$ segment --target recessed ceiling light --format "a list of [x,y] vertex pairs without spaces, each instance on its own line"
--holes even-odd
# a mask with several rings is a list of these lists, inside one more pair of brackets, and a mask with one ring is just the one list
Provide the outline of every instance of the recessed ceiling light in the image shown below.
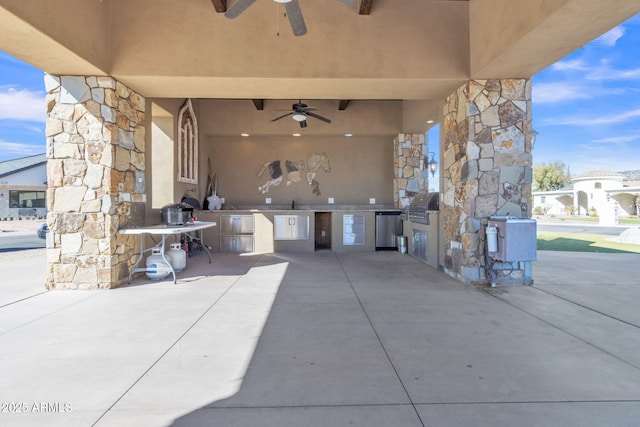
[[348,137],[352,137],[354,135],[351,133],[345,133],[344,136]]
[[430,124],[434,123],[434,120],[426,120],[428,121],[425,123]]
[[247,137],[251,135],[247,133],[241,133],[240,135],[243,137]]
[[301,134],[299,133],[295,133],[293,134],[292,135],[292,136],[297,137],[301,136]]

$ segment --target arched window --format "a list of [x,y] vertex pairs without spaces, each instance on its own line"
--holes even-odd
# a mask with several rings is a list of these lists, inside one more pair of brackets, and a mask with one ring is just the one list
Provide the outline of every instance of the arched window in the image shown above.
[[179,109],[178,122],[178,181],[188,183],[197,184],[198,178],[198,130],[196,117],[193,110],[191,100],[187,99],[183,106]]
[[602,186],[601,182],[597,182],[594,184],[594,188],[597,189],[601,189],[602,187]]

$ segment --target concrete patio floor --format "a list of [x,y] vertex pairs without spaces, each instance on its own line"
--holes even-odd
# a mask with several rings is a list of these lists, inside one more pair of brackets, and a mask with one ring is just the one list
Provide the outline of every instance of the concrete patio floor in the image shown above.
[[640,417],[640,261],[640,254],[572,254],[540,251],[534,267],[535,286],[479,289],[462,284],[413,258],[396,252],[239,255],[215,254],[211,265],[204,254],[197,255],[175,285],[169,281],[152,282],[141,276],[131,285],[108,291],[43,291],[45,263],[43,249],[8,255],[1,259],[0,312],[0,425],[7,426],[420,426],[636,426]]

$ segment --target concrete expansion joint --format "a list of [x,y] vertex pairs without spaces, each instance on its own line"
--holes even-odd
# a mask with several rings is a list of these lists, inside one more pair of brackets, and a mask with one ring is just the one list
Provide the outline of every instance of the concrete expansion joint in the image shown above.
[[[640,369],[640,364],[633,363],[618,355],[613,353],[602,346],[592,341],[585,339],[580,335],[553,323],[541,316],[536,314],[531,311],[505,300],[499,296],[510,293],[504,288],[497,292],[492,288],[487,288],[486,293],[506,304],[540,321],[557,330],[582,342],[587,345],[596,349],[619,361],[636,369]],[[532,286],[531,288],[535,290],[560,299],[578,307],[633,327],[640,330],[639,326],[611,316],[588,307],[571,300],[555,295],[552,293]]]

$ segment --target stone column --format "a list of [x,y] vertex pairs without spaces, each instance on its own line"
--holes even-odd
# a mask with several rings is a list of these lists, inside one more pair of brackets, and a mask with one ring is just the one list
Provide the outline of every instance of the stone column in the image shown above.
[[46,287],[50,289],[93,289],[114,287],[126,280],[132,260],[135,256],[135,238],[118,234],[118,229],[141,222],[146,201],[145,188],[145,99],[111,77],[45,75],[45,81],[48,118],[46,123],[48,188],[47,193],[48,222],[50,229],[47,245],[48,270]]
[[413,197],[419,193],[428,191],[428,174],[425,166],[426,160],[426,153],[428,153],[428,143],[425,139],[425,134],[416,134],[402,133],[397,135],[394,139],[393,147],[394,151],[394,179],[393,183],[394,199],[394,205],[398,208],[408,207]]
[[[520,218],[531,218],[532,157],[531,152],[532,129],[531,122],[531,79],[504,79],[500,80],[471,80],[448,97],[445,102],[442,134],[443,200],[441,204],[441,217],[445,223],[443,241],[445,253],[444,266],[447,273],[467,283],[484,283],[488,281],[485,254],[485,227],[491,215],[508,215]],[[508,275],[498,275],[498,284],[511,283],[531,283],[531,272],[530,263],[516,263],[514,271]],[[503,268],[509,270],[514,266],[508,265]],[[500,264],[493,269],[501,269]]]

